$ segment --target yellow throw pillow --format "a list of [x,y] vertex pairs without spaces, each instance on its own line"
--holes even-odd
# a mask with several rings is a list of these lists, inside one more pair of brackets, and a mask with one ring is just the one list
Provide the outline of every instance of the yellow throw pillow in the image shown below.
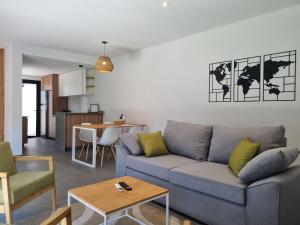
[[139,133],[138,136],[140,142],[143,148],[146,157],[150,157],[164,155],[169,154],[166,146],[161,133],[159,130],[158,132],[152,133],[151,134],[147,133]]
[[246,139],[244,139],[239,143],[231,154],[229,162],[229,167],[236,176],[238,176],[239,173],[244,166],[258,153],[260,149],[260,145],[257,143],[252,142],[252,140],[248,138]]

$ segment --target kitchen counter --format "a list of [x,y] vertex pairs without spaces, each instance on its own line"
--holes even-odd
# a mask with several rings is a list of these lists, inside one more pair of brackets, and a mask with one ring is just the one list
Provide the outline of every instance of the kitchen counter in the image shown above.
[[[71,148],[72,146],[72,129],[74,125],[81,125],[81,123],[89,123],[96,124],[103,123],[103,119],[104,111],[99,111],[101,112],[93,112],[89,113],[85,112],[57,112],[56,115],[56,140],[55,138],[57,149],[61,151],[66,151],[66,150]],[[76,141],[77,145],[75,146],[80,146],[81,144],[79,138],[77,133],[76,137]],[[100,135],[101,133],[97,134]]]
[[67,115],[87,115],[85,114],[91,115],[95,115],[102,114],[103,116],[104,112],[105,111],[100,111],[98,112],[61,112],[59,113],[63,113]]

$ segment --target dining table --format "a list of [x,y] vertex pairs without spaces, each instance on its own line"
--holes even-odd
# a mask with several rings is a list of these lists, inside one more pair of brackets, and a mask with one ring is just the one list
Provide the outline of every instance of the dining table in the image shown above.
[[[96,168],[96,153],[97,155],[96,148],[98,143],[97,142],[97,130],[103,130],[110,127],[116,128],[120,128],[121,129],[121,133],[125,133],[124,132],[126,128],[137,127],[143,127],[147,126],[143,124],[127,123],[121,124],[108,123],[104,123],[102,124],[81,125],[77,125],[73,126],[72,135],[72,161],[88,167],[95,168]],[[80,160],[76,158],[76,134],[77,130],[91,130],[92,132],[93,139],[92,146],[92,161],[91,163]]]

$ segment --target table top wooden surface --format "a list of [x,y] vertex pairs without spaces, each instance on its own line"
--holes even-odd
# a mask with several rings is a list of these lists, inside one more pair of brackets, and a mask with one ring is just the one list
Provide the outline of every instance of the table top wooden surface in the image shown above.
[[134,124],[128,123],[120,125],[117,125],[113,123],[109,123],[105,124],[99,124],[83,125],[77,125],[73,127],[79,128],[83,128],[98,129],[104,129],[110,127],[120,128],[131,127],[135,127],[137,126],[144,127],[147,125],[141,124]]
[[[107,215],[115,212],[135,205],[154,198],[168,193],[168,190],[159,186],[131,177],[126,176],[124,177],[118,178],[90,185],[80,187],[69,190],[69,193],[78,199],[100,211],[103,214]],[[131,191],[118,192],[114,186],[115,183],[121,182],[122,180],[132,187]]]

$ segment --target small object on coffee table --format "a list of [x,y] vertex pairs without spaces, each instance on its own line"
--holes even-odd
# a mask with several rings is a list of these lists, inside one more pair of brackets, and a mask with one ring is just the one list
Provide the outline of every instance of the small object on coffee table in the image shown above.
[[123,182],[119,182],[119,185],[125,189],[125,190],[130,191],[132,190],[132,187],[131,187],[126,183],[122,181]]
[[[68,205],[71,206],[71,198],[75,199],[97,213],[103,216],[104,220],[103,225],[107,225],[112,222],[120,219],[126,217],[131,219],[139,224],[144,225],[144,223],[128,213],[128,210],[135,206],[147,203],[160,198],[165,198],[166,204],[166,215],[165,224],[169,225],[169,191],[162,187],[128,176],[124,176],[126,177],[122,177],[98,183],[75,188],[68,191]],[[129,183],[133,187],[132,191],[124,192],[116,192],[113,187],[115,183],[123,182]]]
[[115,188],[120,192],[123,192],[124,190],[122,186],[118,183],[114,184]]

